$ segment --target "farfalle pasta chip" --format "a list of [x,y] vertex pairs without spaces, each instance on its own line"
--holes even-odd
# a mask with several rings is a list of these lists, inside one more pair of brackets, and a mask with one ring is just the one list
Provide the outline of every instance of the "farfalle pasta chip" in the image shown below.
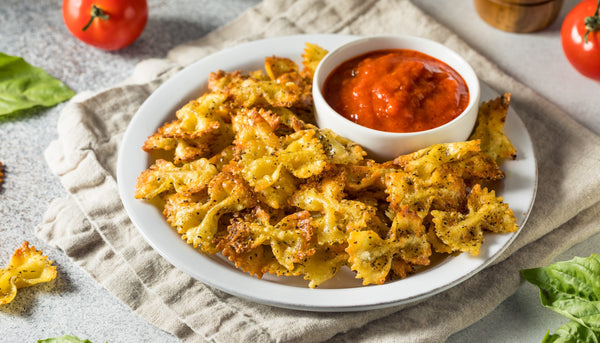
[[0,305],[10,303],[15,297],[17,293],[17,289],[32,286],[39,283],[48,282],[56,278],[56,266],[52,266],[52,261],[48,260],[48,257],[43,255],[41,251],[36,250],[34,246],[30,246],[26,240],[14,253],[6,267],[0,270]]
[[303,60],[302,61],[304,68],[303,72],[304,76],[308,78],[312,78],[317,67],[320,61],[328,52],[328,51],[319,46],[315,44],[310,43],[306,43],[306,47],[302,56]]
[[[362,278],[364,284],[381,284],[387,280],[391,270],[398,269],[393,267],[395,261],[403,261],[405,267],[417,265],[426,265],[430,263],[431,248],[426,236],[426,229],[420,218],[406,208],[397,214],[386,237],[382,237],[376,232],[371,230],[359,231],[352,231],[348,236],[348,248],[349,260],[351,269],[357,272],[357,277]],[[402,277],[407,273],[401,272],[398,276]]]
[[505,93],[499,97],[483,103],[480,108],[474,130],[469,139],[481,141],[482,151],[499,164],[507,158],[516,159],[516,150],[508,138],[503,132],[503,128],[510,102],[510,93]]
[[138,177],[135,195],[136,198],[143,199],[151,199],[162,193],[172,191],[183,194],[191,194],[196,193],[207,187],[209,183],[218,172],[217,168],[206,159],[202,158],[180,166],[177,166],[170,162],[162,159],[159,159]]
[[488,191],[486,187],[482,189],[480,185],[475,185],[469,196],[467,205],[468,213],[461,213],[457,211],[432,211],[433,221],[437,237],[454,252],[455,251],[468,252],[475,256],[479,255],[479,250],[483,242],[483,234],[484,230],[500,233],[514,232],[518,229],[513,212],[508,207],[508,205],[503,202],[501,197],[496,197],[494,191]]

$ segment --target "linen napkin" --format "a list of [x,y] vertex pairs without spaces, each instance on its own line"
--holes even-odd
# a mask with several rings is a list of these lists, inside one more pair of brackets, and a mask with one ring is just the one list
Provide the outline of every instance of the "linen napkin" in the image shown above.
[[[78,94],[63,111],[58,122],[58,138],[44,151],[49,167],[58,176],[69,195],[52,202],[41,225],[37,229],[37,236],[62,249],[71,259],[134,311],[151,323],[187,342],[260,342],[293,341],[436,342],[477,321],[514,292],[521,283],[519,269],[545,264],[562,251],[600,231],[600,227],[594,223],[600,213],[600,175],[597,171],[600,153],[600,137],[574,122],[569,116],[525,86],[517,82],[467,45],[458,37],[421,11],[407,0],[266,0],[232,22],[197,41],[182,45],[172,50],[166,59],[145,61],[139,64],[131,77],[121,84],[99,92]],[[272,36],[304,33],[333,33],[363,35],[380,34],[410,34],[435,40],[457,51],[471,63],[481,79],[497,91],[512,93],[512,104],[528,129],[534,143],[538,165],[538,193],[530,217],[514,243],[493,265],[453,288],[415,304],[376,310],[347,313],[317,313],[276,308],[247,301],[202,284],[172,266],[147,244],[130,221],[119,199],[116,178],[116,163],[119,144],[131,117],[149,94],[176,71],[206,55],[237,43]]]

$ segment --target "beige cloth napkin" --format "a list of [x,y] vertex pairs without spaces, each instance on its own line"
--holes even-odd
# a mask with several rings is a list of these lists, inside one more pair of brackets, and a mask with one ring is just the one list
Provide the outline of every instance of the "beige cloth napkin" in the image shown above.
[[[600,138],[576,123],[550,103],[508,76],[449,31],[423,13],[407,0],[356,0],[336,1],[314,0],[266,0],[233,22],[198,41],[177,47],[164,60],[151,60],[140,63],[131,78],[116,87],[95,93],[78,94],[62,112],[58,125],[58,139],[47,148],[45,155],[50,168],[60,179],[69,194],[67,198],[54,200],[37,232],[38,236],[59,247],[77,264],[133,310],[151,323],[188,342],[261,342],[292,341],[437,342],[480,319],[516,290],[521,282],[519,272],[521,268],[542,265],[567,248],[600,231],[595,221],[600,213],[600,176],[597,170],[600,153]],[[415,304],[401,307],[351,313],[315,313],[274,308],[240,299],[204,285],[171,266],[147,244],[129,220],[119,199],[115,171],[119,143],[131,117],[148,95],[177,70],[214,51],[240,42],[271,36],[303,33],[386,34],[411,34],[436,40],[461,53],[474,67],[481,79],[498,91],[513,93],[513,105],[527,126],[535,145],[539,170],[539,184],[536,202],[527,223],[513,245],[495,264],[454,288]]]

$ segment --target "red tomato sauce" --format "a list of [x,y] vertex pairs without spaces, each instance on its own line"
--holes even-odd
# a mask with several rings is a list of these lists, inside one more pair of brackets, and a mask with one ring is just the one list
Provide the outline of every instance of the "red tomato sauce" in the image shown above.
[[465,81],[457,72],[445,63],[425,54],[413,50],[392,49],[374,51],[351,59],[338,66],[326,79],[323,87],[324,97],[331,107],[348,119],[360,125],[381,131],[396,132],[416,132],[438,127],[452,120],[462,113],[469,103],[469,92]]

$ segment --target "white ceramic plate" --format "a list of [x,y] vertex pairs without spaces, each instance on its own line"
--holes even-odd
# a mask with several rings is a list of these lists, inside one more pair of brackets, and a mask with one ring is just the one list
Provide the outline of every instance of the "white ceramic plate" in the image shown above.
[[[477,273],[499,256],[514,240],[518,233],[504,234],[487,234],[479,256],[475,257],[465,253],[444,259],[430,268],[404,279],[380,285],[362,286],[349,269],[342,269],[335,278],[314,289],[308,288],[306,281],[299,277],[279,277],[266,275],[260,280],[237,269],[220,255],[207,256],[187,245],[169,225],[159,210],[151,204],[134,198],[136,177],[151,164],[149,155],[142,151],[141,147],[148,136],[167,121],[173,119],[176,110],[205,91],[207,78],[210,72],[220,69],[228,71],[261,69],[266,56],[275,55],[291,58],[299,63],[306,42],[315,43],[330,50],[357,37],[336,35],[297,35],[260,40],[236,46],[206,57],[184,69],[166,82],[149,97],[134,116],[125,134],[119,153],[117,175],[120,194],[124,205],[132,221],[150,245],[177,268],[206,284],[237,296],[261,303],[282,307],[314,311],[355,311],[387,307],[411,302],[428,297],[456,285]],[[531,139],[525,127],[514,111],[510,108],[505,127],[505,131],[518,151],[518,160],[505,162],[502,167],[506,175],[497,192],[512,208],[522,229],[534,201],[537,183],[536,163]],[[485,101],[499,95],[482,83],[481,99]]]

